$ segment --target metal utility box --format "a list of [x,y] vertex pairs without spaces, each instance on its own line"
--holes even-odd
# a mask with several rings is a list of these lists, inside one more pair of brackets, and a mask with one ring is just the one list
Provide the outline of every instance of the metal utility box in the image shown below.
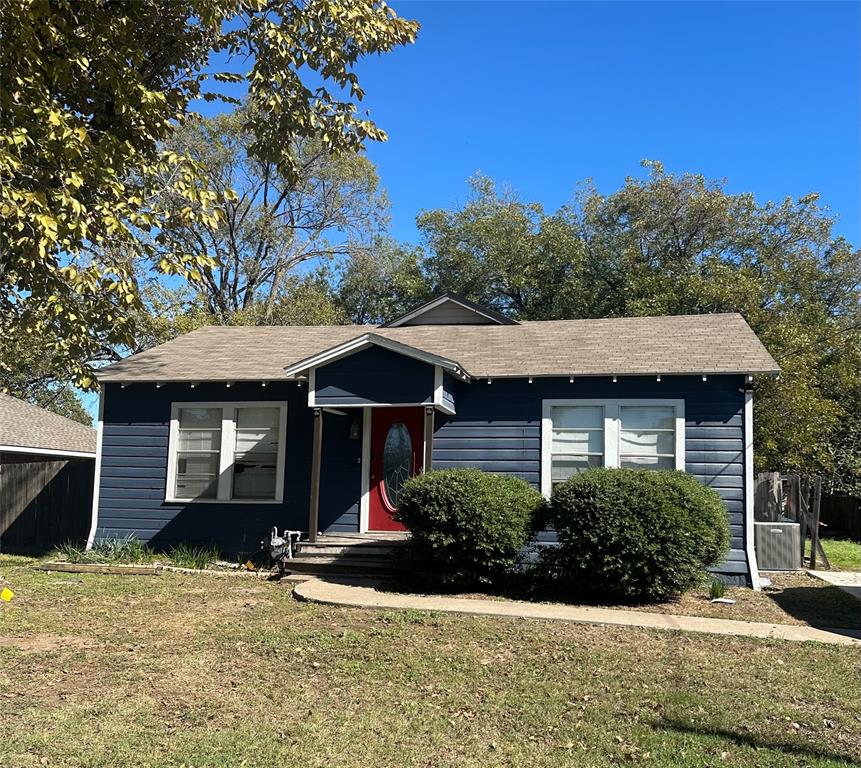
[[802,565],[801,558],[800,524],[793,522],[754,522],[756,555],[758,567],[763,570],[800,570]]

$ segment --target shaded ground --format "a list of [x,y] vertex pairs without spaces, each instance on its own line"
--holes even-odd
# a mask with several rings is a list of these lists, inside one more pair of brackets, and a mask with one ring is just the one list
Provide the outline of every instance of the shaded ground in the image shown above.
[[[711,603],[707,588],[694,590],[669,602],[654,604],[633,604],[593,600],[585,601],[581,595],[560,594],[549,597],[546,591],[535,592],[532,588],[512,583],[509,589],[497,594],[478,593],[446,592],[449,596],[482,599],[512,599],[542,602],[563,602],[569,605],[589,605],[655,613],[730,619],[743,621],[806,625],[823,628],[838,628],[861,629],[861,603],[837,588],[802,572],[796,573],[766,573],[773,586],[758,592],[745,588],[727,588],[724,596],[737,601],[732,605]],[[410,591],[410,587],[393,582],[383,587],[395,591]]]
[[0,765],[21,768],[41,766],[207,766],[431,766],[605,766],[643,763],[656,766],[861,766],[861,653],[840,647],[526,621],[351,610],[295,603],[285,585],[168,574],[158,577],[115,577],[43,573],[0,555],[0,579],[16,591],[12,603],[0,605],[0,706],[3,720]]

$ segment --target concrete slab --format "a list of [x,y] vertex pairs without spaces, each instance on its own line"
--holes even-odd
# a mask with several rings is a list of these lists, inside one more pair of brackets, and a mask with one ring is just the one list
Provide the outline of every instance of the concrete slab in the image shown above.
[[831,571],[820,571],[808,571],[811,575],[837,587],[861,601],[861,572]]
[[861,631],[821,628],[660,614],[592,607],[545,604],[503,600],[489,600],[384,592],[376,590],[373,583],[311,579],[295,587],[294,594],[300,600],[342,606],[382,609],[439,611],[475,615],[551,620],[590,624],[622,626],[794,641],[813,641],[861,648]]

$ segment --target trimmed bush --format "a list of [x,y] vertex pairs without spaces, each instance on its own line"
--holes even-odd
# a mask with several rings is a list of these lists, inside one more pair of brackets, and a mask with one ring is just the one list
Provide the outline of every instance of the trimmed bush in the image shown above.
[[523,480],[515,477],[488,473],[475,469],[451,469],[433,471],[412,477],[400,491],[397,519],[403,522],[411,532],[411,553],[417,561],[416,565],[431,572],[446,584],[492,583],[515,566],[520,552],[530,537],[533,516],[543,502],[540,493]]
[[556,575],[575,587],[632,600],[664,600],[702,583],[705,568],[720,564],[728,551],[730,536],[725,505],[717,493],[683,472],[621,469],[594,469],[578,474],[554,488],[550,505],[550,519],[558,534],[560,548],[548,556]]

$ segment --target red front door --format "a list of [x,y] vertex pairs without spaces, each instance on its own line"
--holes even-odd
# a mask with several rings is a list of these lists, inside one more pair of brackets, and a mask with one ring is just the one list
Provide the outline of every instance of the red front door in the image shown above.
[[423,411],[422,407],[400,408],[381,407],[372,409],[369,526],[370,531],[402,531],[407,529],[392,517],[397,507],[398,493],[408,478],[422,470],[423,442]]

